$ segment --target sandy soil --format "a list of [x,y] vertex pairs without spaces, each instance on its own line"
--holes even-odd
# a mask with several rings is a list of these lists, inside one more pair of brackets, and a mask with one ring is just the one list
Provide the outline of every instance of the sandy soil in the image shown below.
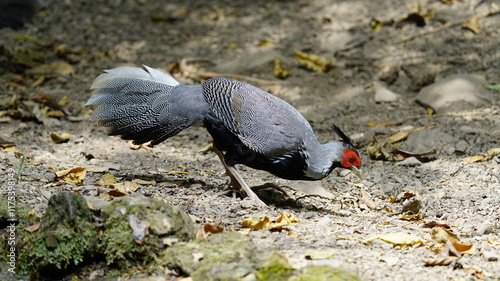
[[[0,137],[13,143],[27,160],[17,187],[18,197],[42,214],[50,195],[65,190],[74,190],[91,197],[98,197],[95,184],[104,173],[112,173],[117,180],[154,179],[156,184],[141,184],[136,192],[165,199],[195,217],[199,226],[213,221],[227,228],[240,228],[238,221],[249,216],[277,216],[284,212],[295,214],[300,223],[287,228],[296,235],[283,232],[254,231],[250,235],[258,247],[275,249],[295,263],[307,262],[305,252],[309,250],[329,250],[334,257],[318,261],[344,268],[358,274],[365,280],[497,280],[500,276],[500,163],[498,157],[483,162],[465,163],[465,157],[485,154],[489,150],[500,146],[500,94],[490,90],[491,102],[483,107],[444,114],[428,115],[426,109],[414,101],[421,88],[437,79],[460,73],[481,75],[490,84],[500,84],[499,15],[483,16],[499,7],[498,1],[455,1],[451,5],[436,1],[179,1],[128,0],[98,1],[46,1],[40,8],[34,23],[19,31],[0,30],[1,92],[3,111]],[[181,83],[196,84],[212,72],[244,75],[243,80],[267,90],[288,101],[309,119],[321,143],[337,138],[329,128],[334,122],[352,137],[362,153],[364,179],[360,181],[350,173],[336,170],[327,179],[316,183],[283,181],[263,172],[240,166],[244,178],[254,187],[270,181],[282,185],[292,199],[281,197],[271,190],[260,193],[270,205],[269,209],[251,208],[238,197],[221,195],[227,180],[222,174],[223,168],[214,154],[200,152],[211,140],[203,127],[191,128],[150,150],[132,150],[126,141],[106,136],[105,130],[86,120],[92,110],[83,106],[90,95],[88,87],[101,70],[118,66],[143,64],[165,70],[178,70],[174,75]],[[425,149],[435,148],[438,152],[416,165],[400,165],[399,161],[371,160],[365,152],[374,135],[381,143],[394,133],[422,127],[435,133],[420,141]],[[18,100],[25,100],[37,93],[52,95],[57,102],[65,95],[70,102],[64,106],[70,116],[43,120],[7,118],[9,99],[16,93]],[[446,225],[459,237],[461,243],[474,245],[476,251],[462,256],[455,265],[425,266],[424,259],[434,259],[430,222]],[[335,58],[333,69],[325,73],[316,73],[301,67],[293,54],[293,49]],[[423,245],[400,247],[377,240],[369,245],[361,241],[375,235],[402,231],[428,240]],[[78,166],[88,168],[84,185],[55,184],[53,165],[60,169]],[[30,72],[36,66],[53,62],[68,62],[73,73],[51,77],[33,86],[40,76]],[[420,4],[422,10],[432,9],[437,15],[421,28],[413,22],[401,23],[400,18]],[[397,101],[377,103],[374,94],[377,83],[398,94]],[[0,151],[0,167],[4,172],[19,165],[19,154]],[[284,81],[273,76],[273,62],[277,57],[293,75]],[[480,33],[476,34],[460,25],[474,15],[479,15]],[[74,134],[74,139],[57,145],[51,141],[50,132]],[[21,63],[12,56],[16,49],[27,53],[29,63]],[[370,26],[372,19],[389,23],[375,33]],[[408,210],[421,214],[407,221],[400,218]],[[372,196],[371,201],[359,199],[360,187]],[[29,36],[35,41],[15,39],[17,34]],[[412,195],[395,200],[401,193],[409,190]],[[403,139],[401,148],[416,148]],[[369,122],[376,124],[393,122],[387,126],[370,127]],[[184,171],[188,174],[165,174],[171,171]],[[319,191],[323,196],[305,196]],[[417,208],[407,206],[416,201]]]

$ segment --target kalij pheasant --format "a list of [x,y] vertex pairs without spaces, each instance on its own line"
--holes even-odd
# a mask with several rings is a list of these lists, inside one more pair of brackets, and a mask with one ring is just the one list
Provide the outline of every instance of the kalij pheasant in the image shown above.
[[279,98],[246,83],[225,78],[211,78],[199,85],[191,86],[181,84],[168,75],[158,70],[145,66],[143,68],[133,67],[120,67],[105,71],[95,79],[91,87],[93,94],[86,105],[98,105],[90,119],[99,121],[100,125],[109,127],[109,135],[121,135],[123,139],[134,140],[135,145],[149,142],[154,146],[196,123],[203,123],[213,139],[215,151],[224,165],[234,187],[243,189],[251,199],[261,205],[265,205],[243,180],[234,166],[240,164],[269,172],[281,178],[293,180],[319,180],[329,175],[334,168],[348,168],[360,176],[358,168],[361,163],[358,152],[344,133],[334,125],[333,129],[343,140],[324,144],[320,144],[306,119],[291,105]]

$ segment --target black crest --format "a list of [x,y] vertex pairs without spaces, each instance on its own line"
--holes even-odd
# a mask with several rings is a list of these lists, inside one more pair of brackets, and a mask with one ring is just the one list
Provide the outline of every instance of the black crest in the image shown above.
[[337,135],[346,143],[351,146],[354,147],[350,138],[338,127],[334,124],[332,124],[332,128]]

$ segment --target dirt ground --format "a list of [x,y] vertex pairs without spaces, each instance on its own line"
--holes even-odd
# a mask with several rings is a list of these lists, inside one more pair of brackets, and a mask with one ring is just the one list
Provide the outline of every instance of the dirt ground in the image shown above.
[[[137,191],[151,197],[160,197],[190,214],[200,226],[213,222],[228,228],[240,229],[239,221],[247,217],[278,216],[285,212],[295,215],[300,222],[281,232],[253,231],[250,236],[258,247],[273,249],[288,257],[294,264],[323,263],[341,267],[359,275],[364,280],[500,280],[500,156],[482,162],[466,163],[464,158],[485,154],[488,150],[500,147],[500,91],[489,90],[490,102],[482,107],[431,115],[414,100],[420,89],[436,80],[460,73],[481,75],[489,84],[500,84],[500,18],[498,1],[347,1],[331,0],[309,1],[155,1],[151,0],[75,1],[57,1],[45,0],[32,23],[19,31],[0,29],[1,94],[2,112],[0,137],[12,143],[27,158],[21,180],[16,187],[17,196],[41,216],[50,195],[65,190],[73,190],[90,197],[99,197],[95,184],[105,172],[113,174],[119,182],[137,179],[155,180],[154,184],[141,183]],[[281,184],[292,200],[270,189],[258,194],[271,206],[267,209],[252,208],[238,195],[222,195],[228,181],[215,154],[201,152],[211,139],[203,127],[190,128],[150,150],[144,149],[133,150],[128,142],[106,135],[106,130],[87,120],[92,110],[83,106],[90,95],[89,86],[102,70],[119,66],[143,64],[174,73],[174,77],[182,83],[197,84],[215,72],[240,79],[271,92],[289,102],[308,118],[321,143],[337,139],[330,127],[333,122],[351,136],[361,152],[364,177],[361,181],[348,171],[335,171],[321,182],[290,182],[244,167],[239,167],[245,180],[253,187],[270,182]],[[432,131],[430,135],[411,144],[403,138],[401,148],[410,150],[421,144],[424,149],[436,149],[437,153],[416,164],[401,164],[399,160],[372,160],[366,152],[374,137],[380,142],[400,131],[408,132],[416,128]],[[430,236],[434,224],[442,224],[458,236],[460,243],[475,246],[454,264],[426,267],[425,260],[440,257],[433,250],[437,245]],[[42,93],[55,97],[56,102],[67,96],[66,117],[47,118],[39,111],[22,119],[10,117],[12,95],[21,101]],[[294,57],[293,50],[334,58],[333,68],[326,72],[314,72],[301,66]],[[377,240],[364,244],[364,239],[377,235],[398,232],[406,233],[425,239],[426,243],[403,247]],[[54,171],[71,167],[85,167],[88,171],[83,185],[55,184]],[[19,169],[20,153],[0,151],[0,167],[5,174],[9,168]],[[64,75],[37,72],[35,66],[64,61],[71,69]],[[376,102],[374,93],[378,84],[399,95],[395,101]],[[293,75],[282,81],[273,75],[273,61],[278,58]],[[424,26],[418,26],[419,20],[400,20],[418,9],[421,15],[434,10]],[[50,132],[71,134],[75,137],[66,143],[55,144],[50,137]],[[328,259],[306,260],[306,253],[312,250],[333,253]],[[479,34],[461,26],[477,15]],[[372,30],[374,19],[385,24],[379,31]],[[360,198],[360,188],[371,194],[371,200]]]

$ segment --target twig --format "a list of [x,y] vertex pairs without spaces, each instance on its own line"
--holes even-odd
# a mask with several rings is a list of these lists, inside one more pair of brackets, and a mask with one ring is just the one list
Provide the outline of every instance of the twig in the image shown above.
[[479,19],[500,14],[500,10],[495,10],[497,11],[489,11],[489,12],[471,16],[465,19],[457,20],[458,21],[449,22],[438,27],[434,28],[430,30],[424,30],[416,34],[409,36],[404,37],[395,42],[396,43],[398,44],[407,42],[415,39],[421,37],[431,34],[433,34],[454,26],[460,25],[465,22],[474,19]]

